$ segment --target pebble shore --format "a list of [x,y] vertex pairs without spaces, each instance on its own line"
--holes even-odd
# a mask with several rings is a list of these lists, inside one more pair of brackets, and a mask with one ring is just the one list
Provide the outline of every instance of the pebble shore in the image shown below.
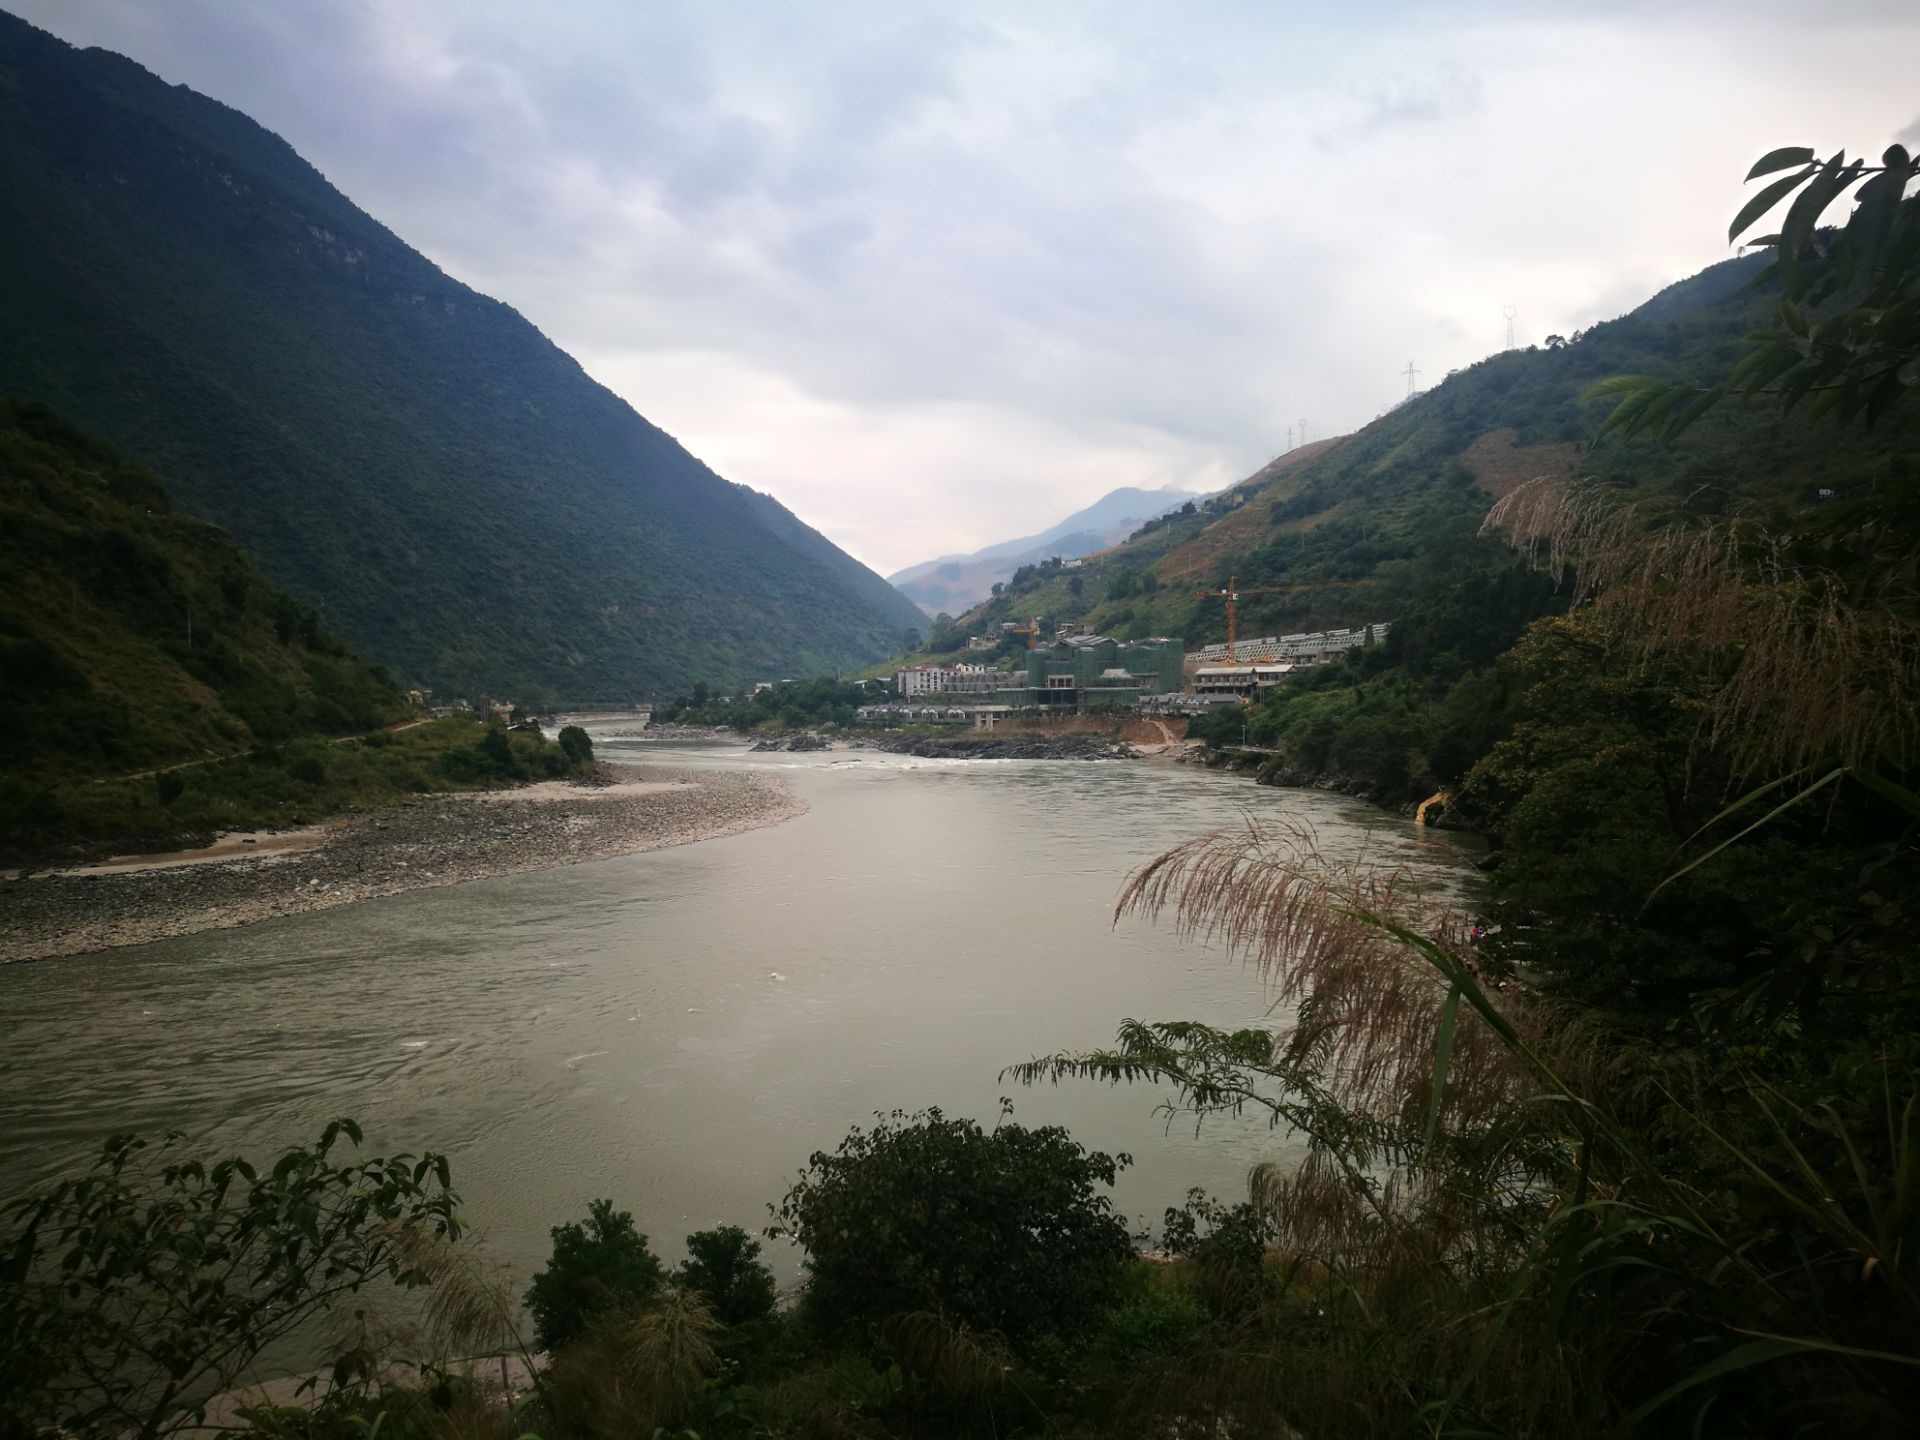
[[338,822],[316,848],[213,862],[87,874],[43,873],[0,881],[0,963],[54,958],[243,925],[410,890],[533,871],[715,838],[774,824],[805,812],[805,805],[777,777],[727,772],[677,772],[622,765],[614,782],[551,783],[522,790],[427,797]]

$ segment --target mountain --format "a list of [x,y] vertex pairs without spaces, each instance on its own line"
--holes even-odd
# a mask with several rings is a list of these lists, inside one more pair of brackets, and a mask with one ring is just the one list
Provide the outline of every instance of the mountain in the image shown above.
[[1749,514],[1779,532],[1818,509],[1836,521],[1871,491],[1907,485],[1920,470],[1920,427],[1910,406],[1871,428],[1817,424],[1764,403],[1719,405],[1675,445],[1594,436],[1610,402],[1581,399],[1597,380],[1629,373],[1717,383],[1745,353],[1747,335],[1768,322],[1778,297],[1750,286],[1766,259],[1757,255],[1716,265],[1558,347],[1501,352],[1465,369],[1350,435],[1298,448],[1187,513],[1167,516],[1071,572],[1030,570],[951,629],[959,637],[1011,620],[1079,621],[1112,636],[1183,635],[1190,649],[1227,638],[1223,602],[1200,596],[1234,581],[1241,590],[1237,632],[1244,638],[1389,620],[1389,640],[1355,663],[1291,681],[1245,717],[1248,735],[1279,750],[1294,773],[1335,774],[1392,803],[1419,799],[1454,781],[1501,737],[1510,677],[1496,664],[1533,620],[1564,605],[1564,593],[1482,524],[1491,504],[1535,476],[1592,478],[1621,500],[1639,500],[1699,518]]
[[7,700],[7,743],[0,747],[0,864],[28,863],[204,844],[217,832],[305,824],[320,816],[407,800],[421,792],[557,777],[592,764],[591,753],[527,732],[492,731],[479,716],[421,719],[383,668],[360,659],[321,626],[315,612],[262,580],[226,532],[173,510],[161,480],[142,464],[71,426],[40,404],[0,397],[0,692]]
[[173,511],[160,481],[143,466],[61,421],[41,405],[18,405],[0,395],[0,692],[8,697],[8,744],[0,750],[0,772],[35,778],[132,771],[299,737],[365,732],[408,712],[388,674],[358,659],[321,630],[312,611],[260,580],[228,534]]
[[1039,533],[1003,542],[963,555],[948,555],[901,570],[887,579],[931,615],[943,611],[957,613],[989,597],[994,583],[1007,581],[1021,566],[1057,556],[1066,559],[1082,557],[1116,544],[1144,523],[1198,497],[1170,486],[1152,490],[1123,486]]
[[102,50],[77,50],[11,16],[0,16],[0,390],[42,402],[164,473],[179,508],[229,529],[270,580],[321,611],[329,627],[406,680],[449,692],[610,701],[771,675],[838,671],[887,654],[920,615],[908,600],[767,496],[722,479],[597,382],[514,310],[459,284],[354,205],[280,139],[239,113]]

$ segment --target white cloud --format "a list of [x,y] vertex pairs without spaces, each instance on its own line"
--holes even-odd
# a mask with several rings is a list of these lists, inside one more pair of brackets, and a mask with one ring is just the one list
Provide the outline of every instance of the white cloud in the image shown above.
[[284,136],[365,207],[466,282],[506,300],[722,473],[772,493],[879,570],[1037,529],[1118,484],[1223,485],[1267,459],[1302,415],[1316,435],[1362,423],[1398,395],[1409,356],[1430,380],[1497,347],[1511,302],[1524,340],[1588,325],[1716,258],[1750,158],[1779,143],[1875,150],[1912,118],[1909,71],[1920,15],[1892,2],[1828,6],[1815,18],[1793,4],[1480,5],[1367,10],[1087,3],[1052,6],[569,4],[482,3],[193,0],[13,0],[26,16],[77,42],[105,44],[245,110]]

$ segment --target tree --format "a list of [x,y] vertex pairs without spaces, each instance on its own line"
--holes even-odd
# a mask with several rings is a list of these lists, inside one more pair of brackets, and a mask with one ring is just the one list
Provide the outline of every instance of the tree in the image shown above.
[[[1810,415],[1873,421],[1920,390],[1920,194],[1907,196],[1907,187],[1920,173],[1920,161],[1896,144],[1886,150],[1878,167],[1839,152],[1823,163],[1806,147],[1779,148],[1754,163],[1747,180],[1775,177],[1750,198],[1729,227],[1728,242],[1737,241],[1791,195],[1778,231],[1747,243],[1768,246],[1774,257],[1752,283],[1778,285],[1782,295],[1773,328],[1762,331],[1725,383],[1707,388],[1641,375],[1618,376],[1593,387],[1588,395],[1622,397],[1601,429],[1652,433],[1671,440],[1729,395],[1772,396],[1785,411],[1811,396]],[[1823,232],[1819,222],[1828,209],[1857,185],[1857,203],[1842,228]]]
[[615,1211],[609,1199],[591,1201],[586,1224],[568,1222],[550,1230],[553,1247],[547,1266],[532,1279],[526,1298],[539,1344],[550,1351],[584,1332],[598,1318],[645,1303],[659,1291],[665,1279],[665,1271],[649,1248],[646,1236],[637,1232],[631,1212]]
[[264,1173],[240,1157],[208,1164],[178,1155],[178,1134],[154,1144],[133,1137],[111,1138],[88,1173],[17,1200],[6,1209],[0,1281],[0,1338],[4,1343],[6,1383],[0,1385],[0,1435],[30,1435],[52,1425],[70,1433],[157,1437],[200,1422],[207,1400],[234,1385],[262,1352],[370,1283],[384,1280],[407,1290],[431,1281],[424,1239],[455,1240],[462,1231],[446,1158],[429,1153],[339,1163],[332,1154],[340,1137],[359,1145],[362,1133],[350,1119],[331,1122],[314,1145],[288,1150]]
[[584,768],[592,763],[593,756],[592,739],[583,728],[571,724],[561,729],[557,738],[557,742],[575,768]]
[[911,652],[920,649],[923,643],[923,638],[920,630],[916,627],[909,627],[903,632],[901,643],[904,651]]
[[1003,1102],[1001,1121],[990,1133],[971,1120],[949,1120],[939,1110],[883,1115],[871,1130],[854,1129],[834,1153],[817,1152],[778,1208],[776,1233],[789,1235],[808,1252],[806,1307],[815,1320],[832,1331],[869,1329],[906,1314],[933,1313],[976,1331],[997,1332],[1016,1345],[1048,1333],[1072,1333],[1109,1297],[1131,1252],[1127,1230],[1097,1186],[1110,1186],[1131,1158],[1086,1151],[1058,1126],[1028,1129],[1008,1120],[1012,1108]]
[[728,1225],[690,1234],[685,1241],[690,1255],[680,1266],[676,1276],[680,1284],[702,1295],[721,1324],[736,1325],[762,1319],[773,1313],[777,1289],[771,1269],[759,1260],[761,1245],[740,1227]]

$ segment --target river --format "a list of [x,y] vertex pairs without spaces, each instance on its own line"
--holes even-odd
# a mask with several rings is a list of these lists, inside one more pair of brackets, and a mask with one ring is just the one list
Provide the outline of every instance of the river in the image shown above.
[[[1114,898],[1132,867],[1190,834],[1251,816],[1311,820],[1330,853],[1361,848],[1455,888],[1471,882],[1456,842],[1339,796],[1267,788],[1186,766],[1139,763],[927,761],[865,752],[788,755],[602,738],[604,759],[775,768],[810,806],[804,817],[738,836],[551,871],[407,893],[339,909],[85,957],[0,968],[0,1194],[75,1166],[110,1132],[184,1130],[201,1152],[262,1154],[313,1136],[336,1114],[360,1119],[371,1150],[440,1148],[489,1251],[529,1271],[545,1259],[548,1229],[604,1194],[630,1210],[669,1260],[687,1231],[730,1221],[755,1230],[805,1159],[878,1111],[933,1106],[990,1122],[1004,1093],[1023,1123],[1064,1123],[1086,1145],[1135,1156],[1116,1194],[1123,1212],[1147,1222],[1194,1184],[1237,1196],[1253,1161],[1288,1158],[1291,1142],[1252,1120],[1164,1121],[1152,1090],[1078,1083],[1023,1092],[999,1081],[1001,1067],[1049,1050],[1106,1044],[1124,1017],[1258,1023],[1270,1008],[1259,978],[1231,960],[1140,920],[1111,923]],[[774,1246],[775,1267],[790,1280],[796,1257]]]

